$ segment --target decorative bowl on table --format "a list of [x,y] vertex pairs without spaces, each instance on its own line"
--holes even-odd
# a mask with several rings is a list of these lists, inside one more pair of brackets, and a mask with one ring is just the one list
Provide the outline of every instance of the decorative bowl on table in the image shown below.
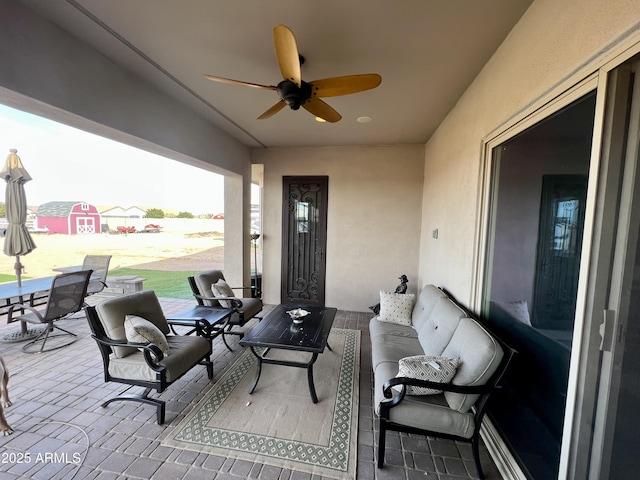
[[290,310],[286,312],[292,318],[293,322],[294,323],[299,324],[303,322],[304,317],[312,313],[301,308],[295,308],[297,309]]

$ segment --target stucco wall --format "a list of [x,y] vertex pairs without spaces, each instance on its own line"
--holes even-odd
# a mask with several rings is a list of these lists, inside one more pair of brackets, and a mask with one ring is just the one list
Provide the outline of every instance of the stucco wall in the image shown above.
[[[421,252],[419,278],[421,284],[432,283],[444,286],[463,302],[468,302],[471,296],[479,187],[479,177],[483,140],[553,91],[558,91],[565,85],[569,86],[597,69],[617,43],[634,34],[640,26],[640,2],[625,0],[536,0],[425,146],[425,178],[422,213]],[[437,227],[440,237],[435,241],[430,234]]]
[[367,311],[368,307],[378,302],[380,288],[393,291],[398,283],[398,275],[405,274],[409,277],[411,291],[415,291],[417,283],[421,202],[422,198],[423,146],[391,146],[387,147],[338,147],[253,150],[252,163],[264,164],[263,247],[263,279],[264,301],[268,303],[280,303],[282,203],[282,176],[329,175],[326,305],[353,311]]

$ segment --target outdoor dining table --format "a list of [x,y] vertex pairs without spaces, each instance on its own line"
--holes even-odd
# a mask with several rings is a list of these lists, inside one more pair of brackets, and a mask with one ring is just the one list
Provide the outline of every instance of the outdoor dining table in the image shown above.
[[[21,304],[25,304],[33,307],[45,304],[54,276],[22,280],[20,286],[15,282],[0,283],[0,315],[7,315],[11,306]],[[29,333],[25,322],[22,322],[21,331],[15,335],[7,335],[1,339],[4,341],[20,341],[25,340],[33,336],[33,333]]]

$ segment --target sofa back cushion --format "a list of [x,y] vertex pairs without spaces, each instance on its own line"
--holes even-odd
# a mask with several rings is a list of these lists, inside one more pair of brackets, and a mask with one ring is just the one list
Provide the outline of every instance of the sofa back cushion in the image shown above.
[[412,317],[412,324],[416,331],[419,331],[427,320],[438,301],[443,298],[447,298],[446,293],[433,285],[425,285],[418,295],[413,308]]
[[467,317],[466,312],[459,307],[445,296],[436,300],[430,313],[424,320],[421,326],[417,330],[419,341],[424,351],[425,355],[442,355],[444,350],[451,340],[456,330],[461,319]]
[[[451,383],[458,385],[482,385],[486,383],[499,366],[504,354],[503,350],[495,338],[490,334],[477,322],[470,318],[462,318],[449,343],[444,350],[443,355],[452,358],[459,358],[461,362]],[[469,395],[450,392],[445,392],[445,397],[450,408],[463,413],[468,411],[477,399],[479,395]]]

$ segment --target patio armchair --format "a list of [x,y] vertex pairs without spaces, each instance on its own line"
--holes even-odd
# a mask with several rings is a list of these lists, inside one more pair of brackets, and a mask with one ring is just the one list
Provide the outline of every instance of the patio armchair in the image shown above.
[[[92,274],[92,270],[85,270],[60,274],[53,278],[45,306],[39,310],[28,304],[16,304],[11,306],[8,312],[8,323],[15,321],[44,325],[44,329],[32,340],[23,346],[22,350],[28,353],[40,353],[61,348],[70,345],[78,338],[75,334],[54,324],[57,321],[80,311],[83,307],[89,281]],[[60,336],[68,338],[60,340]],[[21,312],[15,317],[16,312]]]
[[[133,401],[155,406],[157,414],[157,424],[163,424],[165,419],[165,402],[148,396],[153,389],[160,393],[198,364],[206,367],[208,378],[213,379],[213,366],[210,357],[212,351],[210,342],[201,336],[192,336],[171,334],[170,323],[165,317],[156,294],[152,291],[146,290],[108,299],[95,306],[85,307],[93,338],[97,343],[102,356],[105,382],[114,382],[143,387],[144,391],[140,394],[122,394],[104,401],[103,408],[115,401]],[[203,326],[196,322],[196,328],[199,333]]]
[[105,287],[107,287],[106,281],[111,255],[86,255],[83,262],[82,270],[92,270],[93,272],[91,279],[87,288],[87,295],[92,295],[103,291]]
[[242,339],[244,332],[233,330],[243,326],[262,311],[263,304],[259,298],[250,297],[235,297],[233,290],[252,290],[256,287],[228,287],[223,274],[221,270],[209,270],[187,278],[192,291],[199,305],[215,309],[232,309],[233,313],[229,318],[222,333],[223,340],[228,349],[231,350],[223,335],[237,335]]

